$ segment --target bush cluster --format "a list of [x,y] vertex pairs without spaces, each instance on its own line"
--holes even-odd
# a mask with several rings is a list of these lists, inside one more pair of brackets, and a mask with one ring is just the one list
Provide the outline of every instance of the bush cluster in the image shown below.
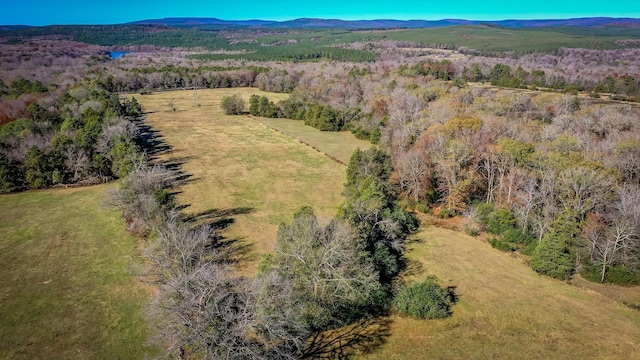
[[458,300],[452,288],[445,288],[439,285],[436,277],[429,277],[423,282],[417,283],[404,287],[394,298],[392,304],[393,310],[403,315],[415,318],[424,319],[435,319],[447,317],[451,315],[451,306]]
[[239,115],[245,113],[246,105],[244,101],[240,96],[236,94],[236,95],[222,97],[221,106],[224,111],[225,115]]

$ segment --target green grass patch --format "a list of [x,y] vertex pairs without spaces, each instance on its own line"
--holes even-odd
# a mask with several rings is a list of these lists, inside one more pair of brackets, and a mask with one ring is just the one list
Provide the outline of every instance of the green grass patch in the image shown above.
[[106,209],[101,204],[110,185],[70,190],[50,190],[0,196],[0,259],[3,269],[0,273],[0,358],[117,359],[138,359],[153,354],[153,350],[145,345],[148,332],[141,309],[147,301],[147,293],[130,273],[130,265],[138,260],[137,240],[127,233],[118,212]]

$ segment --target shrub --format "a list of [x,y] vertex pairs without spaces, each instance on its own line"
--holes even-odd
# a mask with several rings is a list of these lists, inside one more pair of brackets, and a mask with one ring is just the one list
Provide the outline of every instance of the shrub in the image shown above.
[[398,293],[394,298],[392,302],[392,309],[399,313],[413,318],[428,319],[444,318],[451,315],[451,306],[458,300],[452,288],[445,288],[440,286],[435,277],[429,277],[423,282],[407,286]]
[[530,261],[531,268],[539,273],[552,277],[564,280],[568,280],[574,270],[575,256],[571,253],[567,239],[565,239],[562,233],[550,233],[545,236],[533,252]]
[[22,174],[19,170],[17,166],[10,161],[4,154],[5,153],[0,152],[0,194],[13,192],[19,189]]
[[534,242],[535,238],[531,234],[524,232],[520,229],[513,228],[507,230],[502,233],[504,241],[516,244],[530,244]]
[[376,127],[370,134],[369,139],[370,142],[375,145],[379,144],[381,137],[381,133],[380,128]]
[[474,227],[467,225],[465,225],[464,228],[464,232],[469,235],[475,237],[479,236],[480,234],[480,230]]
[[454,210],[446,208],[441,210],[438,213],[438,217],[443,219],[450,218],[454,216],[455,216],[455,210]]
[[485,225],[488,232],[497,235],[502,234],[512,229],[516,226],[516,221],[511,211],[507,209],[501,208],[493,211],[489,214],[485,220]]
[[221,105],[226,115],[237,115],[241,114],[245,112],[245,108],[246,106],[244,100],[241,99],[239,95],[233,95],[231,96],[227,96],[222,98]]
[[488,241],[493,248],[503,251],[507,252],[511,252],[517,250],[517,248],[511,244],[508,243],[500,240],[496,238],[489,238]]
[[429,207],[428,203],[424,201],[420,202],[415,205],[415,210],[418,212],[425,214],[429,214],[431,210]]

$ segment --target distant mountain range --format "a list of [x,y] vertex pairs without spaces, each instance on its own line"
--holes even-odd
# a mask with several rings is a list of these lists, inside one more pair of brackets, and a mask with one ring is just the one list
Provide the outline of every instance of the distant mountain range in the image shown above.
[[304,18],[285,21],[251,20],[225,20],[214,18],[171,18],[142,20],[128,23],[129,24],[153,24],[184,27],[197,27],[211,25],[223,27],[250,27],[273,28],[327,28],[350,29],[377,29],[400,28],[430,28],[460,25],[482,25],[518,28],[555,27],[563,26],[584,27],[619,27],[640,28],[640,18],[620,18],[594,17],[590,18],[556,19],[481,21],[457,19],[446,19],[433,21],[427,20],[397,20],[389,19],[367,20],[351,20]]
[[31,26],[23,25],[0,25],[0,31],[9,31],[26,29],[31,28]]

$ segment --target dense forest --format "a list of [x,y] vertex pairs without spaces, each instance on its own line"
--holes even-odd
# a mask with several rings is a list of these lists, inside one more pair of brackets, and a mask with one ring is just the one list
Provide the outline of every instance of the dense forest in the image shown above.
[[[399,276],[407,269],[406,241],[419,227],[418,214],[443,219],[462,218],[467,234],[485,237],[496,250],[522,254],[533,271],[565,281],[578,273],[590,281],[640,286],[640,124],[640,70],[637,32],[562,28],[559,33],[585,37],[569,46],[550,48],[548,43],[533,41],[529,49],[470,48],[475,44],[447,38],[435,43],[425,30],[400,31],[386,37],[359,31],[258,29],[181,29],[158,25],[48,27],[0,32],[0,194],[60,186],[80,186],[122,179],[109,201],[121,209],[130,231],[148,239],[144,254],[159,293],[151,307],[164,344],[171,356],[205,358],[303,358],[323,355],[311,340],[330,330],[392,312],[420,318],[445,318],[456,301],[455,293],[431,279],[412,287],[405,285]],[[311,205],[300,209],[278,230],[275,253],[264,258],[254,278],[240,276],[209,226],[194,227],[185,220],[172,196],[179,174],[153,162],[142,118],[145,111],[135,99],[158,91],[249,86],[265,91],[291,94],[286,101],[273,102],[266,96],[252,95],[248,103],[233,97],[222,99],[226,113],[299,120],[322,131],[347,131],[376,145],[372,150],[355,152],[348,165],[344,201],[332,220],[320,222]],[[132,51],[120,59],[110,59],[109,50]],[[482,27],[469,30],[481,34],[490,31]],[[434,305],[416,309],[416,303]]]
[[67,92],[57,95],[47,94],[48,90],[38,82],[32,83],[22,77],[11,82],[6,95],[9,99],[18,98],[33,97],[32,103],[25,108],[24,118],[14,119],[0,128],[0,140],[3,150],[0,154],[0,188],[3,193],[27,189],[37,189],[64,184],[85,184],[105,182],[115,177],[122,177],[129,173],[139,159],[139,150],[136,143],[136,128],[131,119],[142,114],[141,106],[134,100],[121,102],[117,95],[107,93],[103,90],[90,90],[81,84]]

